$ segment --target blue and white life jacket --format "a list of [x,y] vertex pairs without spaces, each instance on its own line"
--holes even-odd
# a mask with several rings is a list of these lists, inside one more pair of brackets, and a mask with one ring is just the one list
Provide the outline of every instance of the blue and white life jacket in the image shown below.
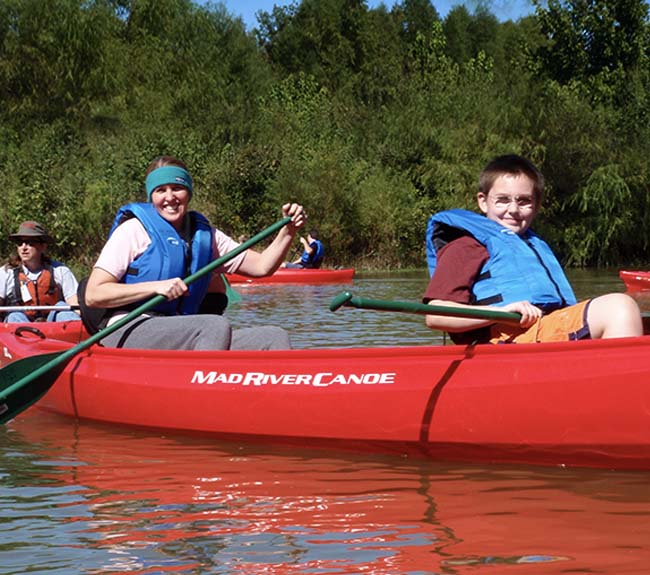
[[[128,284],[167,279],[177,277],[184,278],[209,264],[213,258],[212,250],[213,232],[208,220],[198,212],[190,212],[193,233],[191,243],[187,244],[172,225],[160,216],[151,203],[131,203],[120,208],[109,233],[109,237],[120,224],[128,218],[135,217],[143,224],[151,240],[151,244],[130,266],[121,281]],[[206,274],[190,284],[188,293],[181,298],[159,304],[152,310],[168,315],[196,313],[207,292],[211,274]]]
[[486,247],[489,257],[472,288],[473,304],[501,306],[518,301],[528,301],[548,311],[576,304],[575,295],[561,266],[548,244],[529,229],[521,236],[487,217],[466,210],[454,209],[435,214],[429,218],[426,235],[426,249],[429,272],[433,276],[437,261],[437,253],[444,245],[464,235],[470,235]]
[[316,268],[320,267],[324,254],[324,247],[321,241],[317,240],[313,240],[309,246],[313,250],[311,254],[304,250],[301,256],[300,264],[306,268]]

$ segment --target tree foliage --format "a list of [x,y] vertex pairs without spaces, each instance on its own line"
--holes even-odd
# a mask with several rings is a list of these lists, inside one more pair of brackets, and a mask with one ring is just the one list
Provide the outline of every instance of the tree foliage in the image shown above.
[[[193,205],[231,235],[254,234],[279,216],[282,202],[302,201],[327,244],[329,263],[384,267],[423,266],[423,238],[428,214],[449,207],[474,208],[478,173],[487,160],[500,153],[522,153],[532,158],[546,175],[548,186],[544,208],[536,225],[571,266],[643,263],[650,240],[650,87],[648,2],[638,0],[552,0],[538,5],[534,16],[501,23],[480,2],[474,12],[458,5],[442,20],[431,0],[403,0],[392,7],[369,8],[364,0],[304,0],[258,14],[258,27],[250,31],[220,3],[197,4],[190,0],[6,0],[0,4],[0,181],[6,197],[0,208],[0,238],[6,238],[23,219],[41,219],[57,238],[54,254],[84,268],[92,265],[119,205],[144,198],[142,173],[154,155],[173,154],[188,162],[196,182]],[[6,255],[11,248],[6,239],[0,241]]]
[[538,8],[537,12],[542,32],[549,42],[539,50],[539,56],[547,75],[563,84],[573,80],[584,80],[602,75],[614,74],[618,71],[629,72],[644,64],[648,47],[648,4],[642,0],[620,0],[615,2],[598,0],[549,0],[546,9]]

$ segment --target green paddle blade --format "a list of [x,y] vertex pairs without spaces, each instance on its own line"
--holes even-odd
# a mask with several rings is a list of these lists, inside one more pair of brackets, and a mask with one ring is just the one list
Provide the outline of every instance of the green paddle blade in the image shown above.
[[5,423],[10,420],[37,401],[48,391],[65,367],[68,362],[63,362],[48,370],[28,383],[17,387],[13,385],[16,381],[22,380],[43,366],[60,356],[62,352],[50,353],[23,358],[6,365],[0,372],[1,377],[0,384],[0,423]]
[[228,305],[233,305],[240,302],[242,298],[240,294],[233,288],[228,280],[224,274],[222,274],[222,279],[224,283],[226,290],[226,295],[228,299]]

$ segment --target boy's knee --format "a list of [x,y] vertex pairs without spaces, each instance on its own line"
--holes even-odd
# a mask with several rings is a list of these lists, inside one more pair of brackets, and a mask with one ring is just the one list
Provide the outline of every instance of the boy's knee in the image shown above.
[[613,294],[608,294],[602,297],[605,303],[603,311],[605,313],[617,312],[619,314],[628,314],[633,318],[640,315],[640,310],[636,301],[628,295],[623,293],[611,293]]
[[623,337],[643,335],[643,328],[641,314],[639,307],[636,301],[625,293],[611,293],[593,299],[589,306],[588,321],[593,338]]

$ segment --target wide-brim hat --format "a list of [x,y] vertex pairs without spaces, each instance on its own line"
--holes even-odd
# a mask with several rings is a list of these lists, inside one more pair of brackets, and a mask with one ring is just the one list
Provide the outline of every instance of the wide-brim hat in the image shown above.
[[38,222],[34,221],[26,221],[21,223],[17,232],[9,235],[9,238],[14,241],[20,238],[26,237],[33,238],[38,238],[47,243],[51,243],[55,241],[47,232],[44,226]]

